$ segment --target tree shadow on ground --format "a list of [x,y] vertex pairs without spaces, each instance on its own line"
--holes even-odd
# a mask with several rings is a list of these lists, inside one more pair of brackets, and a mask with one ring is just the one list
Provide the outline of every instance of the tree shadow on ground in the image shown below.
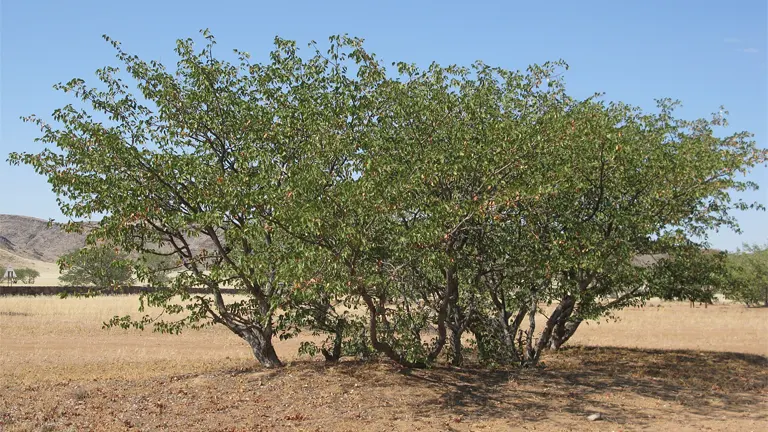
[[[497,421],[510,425],[532,424],[543,421],[567,428],[575,418],[585,419],[587,415],[600,411],[607,422],[635,427],[652,426],[660,419],[729,419],[747,414],[755,421],[768,421],[765,392],[768,387],[768,358],[749,354],[684,350],[664,350],[577,346],[544,355],[542,367],[523,369],[514,368],[498,369],[440,366],[425,370],[405,369],[386,361],[344,361],[334,364],[311,360],[294,362],[285,368],[266,369],[256,365],[224,369],[206,374],[178,375],[171,380],[188,381],[203,378],[204,385],[229,385],[236,381],[275,406],[293,405],[311,394],[325,394],[327,407],[341,417],[357,411],[353,420],[400,418],[442,419],[444,429],[479,421]],[[296,391],[305,393],[296,399]]]
[[[729,416],[747,413],[757,414],[759,420],[768,420],[768,414],[760,414],[758,404],[765,401],[764,391],[768,386],[768,358],[749,354],[684,350],[658,350],[609,347],[573,347],[546,356],[544,368],[499,370],[440,368],[423,371],[406,371],[412,384],[428,387],[439,395],[424,405],[438,406],[457,415],[488,418],[506,418],[511,416],[527,421],[534,421],[565,412],[580,416],[602,411],[613,422],[640,424],[646,419],[676,411],[708,417]],[[644,404],[623,408],[622,399],[634,395],[647,399]]]
[[326,363],[319,361],[299,361],[280,369],[266,369],[244,360],[239,367],[224,367],[202,373],[85,383],[67,382],[22,387],[6,385],[0,393],[0,422],[43,427],[49,419],[39,413],[49,413],[61,423],[82,424],[84,429],[114,429],[112,421],[134,421],[146,430],[186,430],[209,429],[224,430],[224,425],[268,425],[268,430],[414,430],[415,425],[427,430],[469,430],[481,425],[497,429],[531,426],[548,430],[587,429],[586,416],[597,411],[604,415],[606,425],[616,429],[635,428],[668,429],[677,425],[701,425],[710,420],[724,421],[716,427],[731,427],[730,421],[745,419],[747,427],[767,421],[768,359],[762,356],[722,352],[676,351],[599,347],[574,347],[545,355],[543,368],[489,370],[476,367],[457,368],[441,366],[426,370],[404,369],[386,361]]

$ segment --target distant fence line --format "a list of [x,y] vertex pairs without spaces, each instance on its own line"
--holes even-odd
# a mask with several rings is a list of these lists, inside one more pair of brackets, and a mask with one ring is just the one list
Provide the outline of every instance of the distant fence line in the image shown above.
[[[0,287],[0,296],[22,295],[35,296],[47,296],[58,295],[62,293],[73,294],[84,294],[95,289],[94,287],[80,286],[37,286],[15,285],[10,286],[4,285]],[[116,289],[104,290],[100,295],[116,295],[139,294],[145,292],[150,292],[155,289],[145,286],[129,286]],[[193,294],[206,294],[210,292],[207,288],[189,288],[188,291]],[[238,290],[231,288],[221,288],[222,294],[237,294]]]

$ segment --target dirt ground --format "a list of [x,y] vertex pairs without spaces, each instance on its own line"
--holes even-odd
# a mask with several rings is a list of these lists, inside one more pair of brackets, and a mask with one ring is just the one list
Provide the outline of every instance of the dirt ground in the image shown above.
[[[355,431],[362,430],[613,430],[766,430],[768,418],[768,309],[748,309],[735,304],[692,308],[683,303],[657,303],[620,312],[619,321],[582,326],[569,349],[544,357],[544,368],[529,370],[486,370],[440,367],[430,370],[404,370],[388,362],[364,363],[349,361],[330,367],[319,361],[295,356],[299,341],[293,340],[278,343],[280,356],[289,362],[288,367],[271,372],[255,365],[246,345],[223,329],[214,328],[177,336],[99,329],[103,319],[135,311],[136,297],[125,296],[88,299],[70,299],[15,297],[0,298],[0,431],[172,430],[252,431],[257,430]],[[587,415],[601,413],[602,419],[590,423]]]

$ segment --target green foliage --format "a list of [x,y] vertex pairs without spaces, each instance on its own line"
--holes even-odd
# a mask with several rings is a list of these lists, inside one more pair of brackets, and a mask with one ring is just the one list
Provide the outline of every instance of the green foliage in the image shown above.
[[162,286],[168,284],[171,279],[169,275],[172,271],[178,270],[179,266],[175,265],[169,255],[163,254],[143,253],[137,261],[140,265],[138,267],[140,271],[144,271],[143,278],[152,286]]
[[16,278],[23,283],[28,284],[34,284],[36,279],[41,274],[37,270],[29,268],[21,268],[15,270]]
[[727,264],[728,255],[724,252],[706,250],[702,250],[694,245],[688,247],[682,247],[670,254],[659,258],[649,283],[650,287],[650,295],[667,300],[687,300],[693,302],[713,303],[715,294],[722,292],[729,283],[729,270]]
[[[599,94],[581,101],[567,95],[561,76],[567,66],[563,61],[531,66],[524,72],[501,69],[478,62],[468,67],[431,65],[426,69],[399,62],[391,72],[355,38],[333,36],[325,53],[311,43],[311,55],[303,58],[294,42],[278,39],[267,63],[252,63],[247,53],[236,51],[236,65],[214,56],[215,40],[206,30],[201,50],[189,39],[177,42],[179,61],[173,74],[160,63],[131,56],[109,37],[125,70],[107,66],[97,72],[102,89],[88,87],[80,78],[56,87],[82,101],[54,111],[55,126],[35,117],[27,118],[43,130],[39,142],[56,146],[36,153],[13,153],[11,164],[27,164],[48,178],[66,216],[76,220],[107,214],[87,236],[91,244],[107,240],[134,257],[135,277],[157,288],[141,296],[141,306],[163,307],[162,316],[114,317],[107,325],[142,328],[147,324],[164,333],[222,323],[249,343],[259,361],[270,367],[280,365],[271,343],[275,334],[285,339],[307,331],[328,336],[322,345],[302,344],[302,352],[335,360],[344,355],[368,357],[373,350],[409,367],[428,367],[447,351],[455,365],[462,362],[462,334],[473,333],[483,363],[535,365],[543,349],[567,342],[583,320],[598,319],[656,294],[678,299],[698,296],[718,278],[716,271],[704,278],[699,270],[710,264],[698,252],[706,245],[692,242],[714,228],[739,228],[730,212],[760,206],[733,200],[729,193],[758,187],[739,177],[767,159],[745,131],[722,137],[715,130],[726,124],[722,113],[692,122],[675,117],[676,102],[661,99],[655,112],[601,100]],[[538,307],[556,303],[556,309],[542,324]],[[641,256],[667,256],[659,265],[637,263]],[[222,287],[236,287],[244,296],[225,299]],[[194,294],[190,289],[203,287],[209,295]],[[156,262],[154,257],[167,255],[171,261]]]
[[131,265],[124,253],[119,253],[118,249],[105,245],[100,245],[81,249],[62,256],[58,261],[60,268],[61,275],[59,279],[64,286],[93,286],[98,290],[108,290],[129,285],[133,282]]
[[743,249],[729,255],[728,261],[729,277],[727,286],[723,289],[723,293],[727,298],[741,302],[747,305],[757,305],[762,304],[768,307],[768,245],[755,245],[744,244]]
[[[344,37],[330,38],[330,49],[305,60],[299,57],[295,43],[277,38],[268,64],[253,64],[246,53],[236,52],[237,66],[213,57],[215,40],[204,31],[205,46],[197,52],[191,39],[178,41],[176,51],[180,58],[175,73],[169,73],[161,63],[144,61],[123,51],[118,43],[109,39],[125,69],[106,67],[96,72],[103,89],[90,88],[79,78],[55,87],[74,95],[95,112],[69,105],[54,112],[55,127],[33,117],[26,119],[39,125],[43,132],[40,142],[57,145],[58,150],[44,150],[39,154],[11,154],[10,162],[32,164],[37,172],[47,176],[66,216],[80,220],[96,213],[108,214],[87,236],[91,243],[107,239],[128,253],[157,254],[170,249],[180,271],[165,286],[142,297],[142,305],[164,307],[162,319],[117,317],[109,324],[140,327],[152,323],[157,331],[177,332],[186,327],[195,328],[213,323],[222,323],[251,344],[257,357],[270,367],[279,364],[271,344],[276,309],[287,302],[293,282],[308,271],[296,254],[298,240],[290,230],[276,226],[290,214],[293,197],[314,194],[330,181],[353,178],[352,166],[344,157],[355,152],[358,132],[374,114],[365,115],[370,94],[384,74],[362,48],[360,40]],[[234,286],[247,297],[226,303],[220,292],[222,286]],[[309,212],[295,222],[302,236],[315,218]],[[150,280],[147,262],[137,262],[136,275],[142,281]],[[213,297],[189,294],[192,287],[205,287]],[[211,247],[199,250],[190,245],[203,236]],[[122,79],[127,76],[134,80],[140,96],[135,95]],[[73,231],[81,228],[74,221],[67,227]],[[349,67],[356,71],[356,77],[347,72]]]

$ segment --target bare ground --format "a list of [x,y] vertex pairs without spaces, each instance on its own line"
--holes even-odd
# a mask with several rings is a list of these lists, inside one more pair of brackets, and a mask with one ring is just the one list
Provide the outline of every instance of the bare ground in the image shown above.
[[[295,358],[296,340],[279,343],[278,351],[292,363],[276,372],[255,366],[245,345],[221,328],[175,336],[99,330],[100,319],[133,309],[134,296],[90,299],[0,298],[0,430],[203,430],[226,431],[280,430],[461,430],[764,430],[768,424],[768,367],[767,310],[728,305],[690,309],[686,304],[672,303],[623,311],[619,322],[588,326],[580,330],[578,346],[544,357],[544,368],[525,370],[492,370],[440,367],[430,370],[404,370],[390,363],[343,362],[332,367],[318,361]],[[589,422],[587,415],[601,412],[604,420]]]
[[[687,351],[659,351],[606,348],[576,348],[548,358],[546,369],[524,371],[460,369],[402,370],[388,363],[343,363],[330,367],[318,362],[301,362],[281,370],[269,371],[246,365],[225,367],[211,372],[149,378],[47,382],[3,386],[0,409],[7,430],[32,430],[43,427],[52,430],[205,430],[234,431],[271,430],[617,430],[762,430],[766,424],[766,360],[761,356],[726,353],[702,353]],[[598,412],[603,414],[604,420],[590,423],[585,416]]]

